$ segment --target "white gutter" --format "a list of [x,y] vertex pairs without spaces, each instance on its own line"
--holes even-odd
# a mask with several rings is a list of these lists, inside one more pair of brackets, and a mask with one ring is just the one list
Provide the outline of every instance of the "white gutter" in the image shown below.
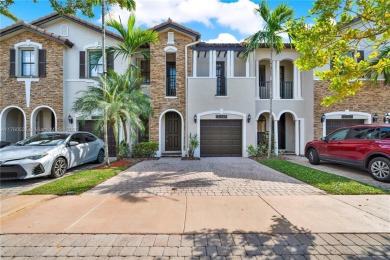
[[184,150],[185,148],[185,153],[187,153],[188,139],[188,116],[189,118],[188,111],[188,50],[187,52],[188,47],[198,44],[198,43],[202,41],[199,39],[200,40],[185,45],[185,80],[186,98],[185,119],[185,136],[185,145]]

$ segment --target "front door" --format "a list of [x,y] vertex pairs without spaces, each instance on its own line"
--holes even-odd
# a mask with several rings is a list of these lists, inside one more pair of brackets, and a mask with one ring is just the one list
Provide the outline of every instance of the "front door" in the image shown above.
[[177,113],[173,112],[167,112],[165,116],[165,150],[168,151],[181,151],[181,122],[180,117]]

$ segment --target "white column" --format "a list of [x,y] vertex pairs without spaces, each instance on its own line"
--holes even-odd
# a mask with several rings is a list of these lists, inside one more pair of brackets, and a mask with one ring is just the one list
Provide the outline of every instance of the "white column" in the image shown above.
[[197,52],[195,49],[193,52],[193,73],[192,75],[193,77],[197,77]]
[[255,97],[258,98],[259,98],[259,63],[256,59],[255,64],[255,68],[256,84]]
[[[278,152],[278,120],[274,120],[274,135],[275,149],[275,153],[277,156]],[[271,136],[270,138],[272,138]]]
[[295,154],[298,155],[300,154],[299,147],[301,146],[299,145],[300,143],[299,126],[300,121],[299,120],[295,120]]
[[273,97],[275,100],[278,96],[278,94],[276,90],[277,89],[276,87],[277,83],[276,70],[276,61],[272,61],[272,86],[271,86],[273,89]]
[[297,67],[294,63],[293,66],[293,95],[294,99],[297,99],[298,95],[297,87],[298,87],[297,79],[298,75],[297,77],[298,71]]
[[303,155],[304,155],[305,141],[305,133],[304,118],[303,118],[299,120],[300,122],[300,154]]
[[227,74],[226,76],[227,78],[231,77],[231,69],[230,71],[231,63],[231,51],[227,51]]
[[213,62],[212,57],[213,57],[211,49],[209,52],[208,50],[209,60],[209,77],[213,77]]
[[214,50],[212,51],[213,61],[213,76],[211,77],[216,77],[216,51]]
[[231,51],[231,67],[230,65],[231,69],[231,77],[234,77],[234,66],[235,52],[233,51]]
[[249,75],[249,60],[251,56],[251,54],[249,54],[249,56],[246,61],[246,76],[248,79]]
[[302,99],[302,93],[301,78],[301,72],[297,67],[297,97],[298,99]]
[[275,91],[277,94],[276,98],[279,99],[280,99],[280,61],[278,60],[277,59],[276,64],[275,77],[276,87],[276,91]]

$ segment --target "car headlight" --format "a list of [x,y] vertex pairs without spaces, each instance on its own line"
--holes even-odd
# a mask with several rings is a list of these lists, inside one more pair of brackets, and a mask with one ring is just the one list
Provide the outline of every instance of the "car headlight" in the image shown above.
[[48,155],[48,153],[44,153],[39,155],[29,156],[22,159],[27,159],[36,160],[40,159]]

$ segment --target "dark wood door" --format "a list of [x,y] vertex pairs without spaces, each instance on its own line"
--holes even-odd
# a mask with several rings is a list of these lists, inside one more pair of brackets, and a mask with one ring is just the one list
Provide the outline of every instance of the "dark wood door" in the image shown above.
[[286,119],[285,114],[282,114],[279,121],[278,122],[278,149],[285,149],[286,145]]
[[165,116],[165,150],[168,151],[180,151],[181,149],[181,121],[180,117],[177,113],[173,112],[167,112]]
[[216,95],[219,96],[226,96],[226,92],[225,77],[225,62],[221,61],[217,61],[216,64],[216,68],[217,86],[217,91]]
[[200,120],[200,153],[202,157],[242,157],[242,120]]

